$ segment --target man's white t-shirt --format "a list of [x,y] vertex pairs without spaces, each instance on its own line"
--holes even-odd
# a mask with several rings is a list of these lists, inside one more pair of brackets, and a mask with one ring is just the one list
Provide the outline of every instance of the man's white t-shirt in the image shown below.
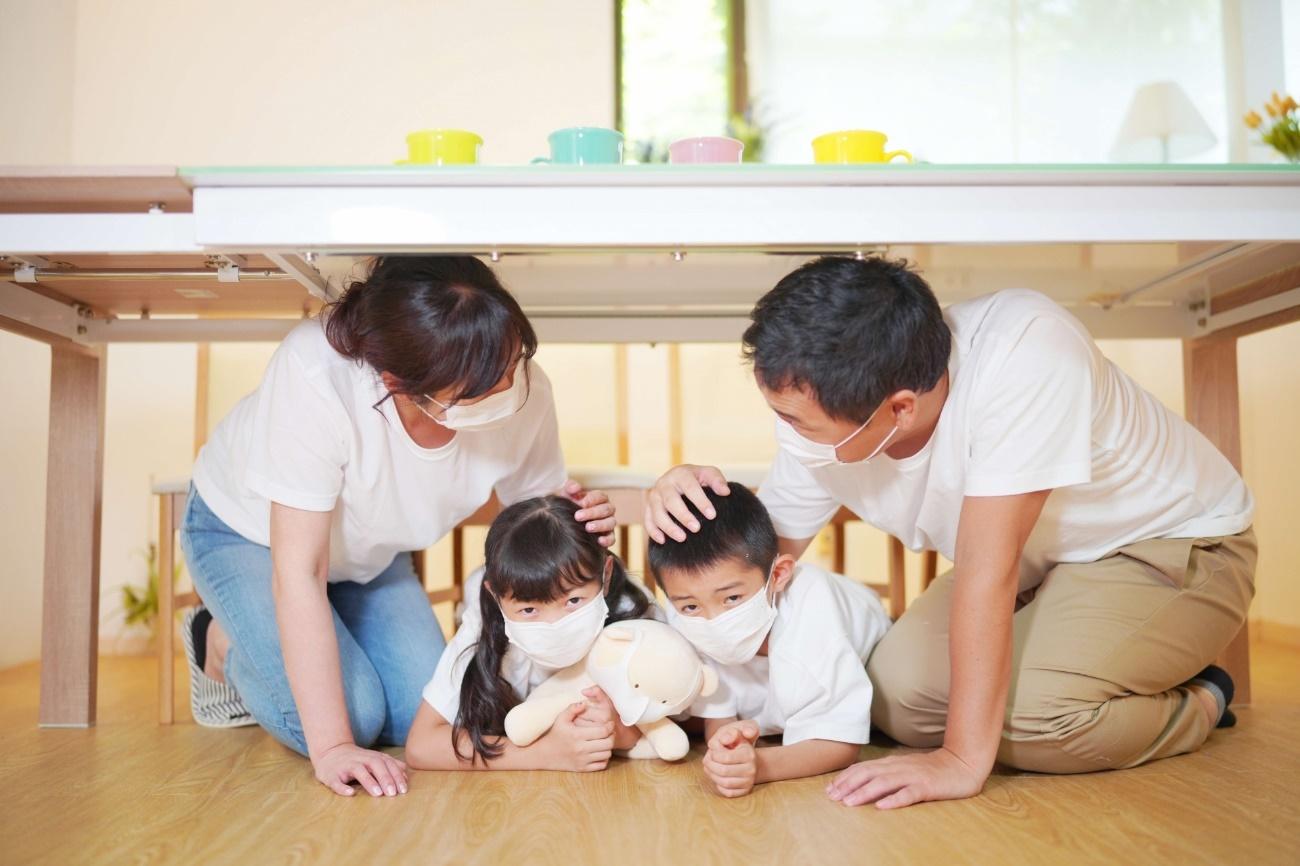
[[815,738],[862,745],[869,741],[873,688],[864,666],[869,655],[890,626],[890,619],[873,590],[848,578],[807,563],[799,563],[791,583],[776,599],[777,614],[768,637],[768,654],[739,665],[722,665],[706,659],[718,674],[719,687],[712,695],[698,700],[689,713],[702,718],[734,718],[756,720],[762,736],[781,734],[784,746]]
[[529,362],[530,395],[521,410],[503,425],[489,431],[460,431],[441,448],[422,448],[411,439],[390,401],[377,406],[387,394],[376,370],[337,354],[327,341],[318,318],[299,324],[277,349],[258,388],[239,402],[218,426],[195,462],[194,485],[212,511],[237,533],[256,543],[269,546],[270,502],[308,511],[332,511],[329,581],[367,582],[380,574],[397,554],[433,545],[496,493],[503,505],[559,490],[566,478],[550,381],[538,365]]
[[[464,590],[464,606],[461,624],[441,656],[433,677],[424,688],[422,698],[449,723],[454,722],[458,713],[462,683],[482,631],[481,594],[484,570],[480,567],[466,579]],[[518,700],[522,701],[538,686],[558,670],[539,664],[513,644],[509,644],[501,662],[501,675],[512,688]],[[647,600],[650,605],[646,613],[647,618],[655,618],[657,610],[647,594]],[[632,586],[644,593],[644,589],[632,581]]]
[[1153,538],[1217,537],[1239,533],[1251,526],[1254,501],[1241,476],[1208,440],[1104,357],[1082,324],[1053,300],[1030,290],[1007,290],[951,306],[944,312],[953,336],[948,397],[930,441],[914,456],[895,461],[883,452],[870,461],[809,469],[781,449],[759,493],[781,537],[812,538],[842,505],[915,550],[932,549],[953,560],[963,497],[1010,495],[1052,489],[1022,556],[1020,589],[1036,586],[1054,564],[1096,561],[1126,544]]

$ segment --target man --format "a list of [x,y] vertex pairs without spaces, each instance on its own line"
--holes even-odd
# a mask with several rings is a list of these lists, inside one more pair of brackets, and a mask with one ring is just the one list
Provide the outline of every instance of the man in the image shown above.
[[[778,454],[759,494],[772,516],[783,552],[797,557],[842,504],[913,549],[933,548],[955,563],[905,613],[874,651],[867,668],[876,689],[871,720],[895,741],[933,750],[860,763],[840,773],[827,792],[850,806],[873,801],[885,808],[978,794],[996,760],[1021,769],[1064,774],[1125,767],[1198,749],[1216,725],[1231,725],[1231,679],[1211,662],[1242,626],[1253,591],[1256,544],[1250,526],[1255,504],[1241,477],[1207,440],[1104,358],[1082,325],[1063,308],[1034,291],[1008,290],[941,309],[927,283],[901,262],[830,257],[810,262],[783,279],[754,308],[743,342],[760,390],[777,417]],[[682,497],[711,518],[702,484],[725,496],[723,475],[712,467],[683,466],[666,472],[648,498],[646,528],[656,542],[699,527]]]

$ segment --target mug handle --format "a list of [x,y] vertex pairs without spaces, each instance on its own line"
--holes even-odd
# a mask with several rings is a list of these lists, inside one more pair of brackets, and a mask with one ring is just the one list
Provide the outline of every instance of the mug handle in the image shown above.
[[908,163],[914,163],[914,159],[910,153],[904,150],[897,150],[884,153],[884,162],[890,162],[896,156],[902,155],[902,156],[906,157]]
[[531,160],[529,164],[551,164],[553,159],[545,157],[536,157]]

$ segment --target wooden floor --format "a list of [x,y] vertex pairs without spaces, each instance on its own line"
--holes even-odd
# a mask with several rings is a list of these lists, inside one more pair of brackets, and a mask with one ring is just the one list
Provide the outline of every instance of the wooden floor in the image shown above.
[[[155,669],[148,659],[106,659],[100,672],[100,726],[89,730],[43,730],[36,728],[37,666],[0,671],[0,863],[203,863],[347,863],[677,864],[730,863],[834,864],[891,863],[1163,863],[1298,864],[1300,852],[1300,651],[1261,645],[1255,654],[1256,704],[1239,712],[1239,727],[1216,733],[1201,752],[1126,771],[1072,777],[996,774],[981,797],[963,802],[930,804],[890,813],[833,804],[823,794],[826,777],[763,786],[749,798],[730,801],[711,796],[704,786],[696,754],[683,765],[620,761],[602,774],[518,773],[414,773],[410,794],[395,799],[339,798],[313,782],[307,762],[285,751],[257,728],[207,730],[187,721],[166,729],[153,724]],[[178,719],[189,719],[183,688],[178,696]],[[872,745],[864,754],[884,755],[889,749]]]

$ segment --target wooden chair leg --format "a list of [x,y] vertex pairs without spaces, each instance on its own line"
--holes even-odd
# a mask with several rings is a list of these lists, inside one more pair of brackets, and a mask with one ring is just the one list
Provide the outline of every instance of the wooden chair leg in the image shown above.
[[424,550],[411,551],[413,570],[420,582],[422,588],[426,588],[426,554]]
[[937,552],[933,550],[925,550],[922,556],[922,582],[921,587],[922,591],[928,588],[937,576]]
[[630,526],[626,525],[617,527],[617,540],[618,554],[625,566],[627,565],[630,551]]
[[158,585],[158,608],[156,624],[159,673],[158,687],[159,709],[159,724],[169,725],[174,723],[174,587],[172,581],[174,573],[174,498],[170,493],[158,496],[160,515],[159,534],[156,564]]
[[895,621],[901,616],[906,606],[905,567],[905,550],[902,542],[897,537],[889,536],[889,561],[888,566],[890,615]]
[[846,567],[846,534],[844,522],[836,522],[831,524],[833,543],[833,552],[832,571],[838,574],[844,574]]
[[452,581],[454,586],[463,586],[464,574],[464,546],[463,529],[459,526],[452,530],[452,561],[451,565]]

